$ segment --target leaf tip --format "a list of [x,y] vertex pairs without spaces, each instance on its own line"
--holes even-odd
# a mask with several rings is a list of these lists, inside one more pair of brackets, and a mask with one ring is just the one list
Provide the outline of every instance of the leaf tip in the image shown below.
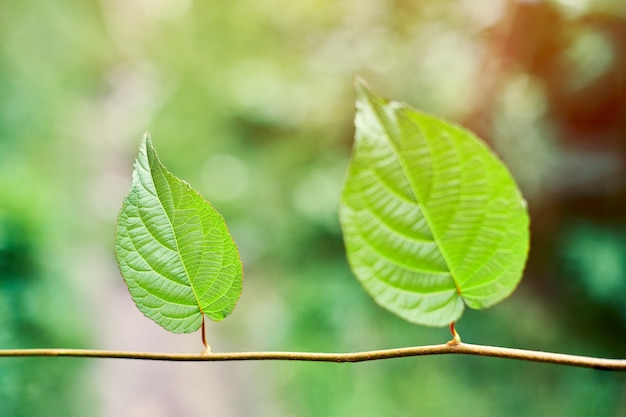
[[372,95],[371,89],[367,81],[362,77],[357,75],[354,80],[355,88],[357,94],[357,98],[359,99],[368,97]]
[[368,85],[367,81],[361,76],[360,75],[356,75],[354,78],[354,80],[355,86],[357,90],[362,87],[367,87]]
[[363,109],[367,107],[377,107],[390,103],[389,99],[388,99],[371,88],[368,82],[363,78],[358,76],[355,77],[356,105],[357,109]]
[[149,131],[145,131],[147,132],[144,132],[141,142],[141,146],[148,145],[152,146],[151,140],[151,136]]

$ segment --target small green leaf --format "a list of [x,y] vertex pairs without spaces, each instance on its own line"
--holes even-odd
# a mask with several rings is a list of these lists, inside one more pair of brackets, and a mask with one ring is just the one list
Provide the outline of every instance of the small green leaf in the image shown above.
[[147,134],[142,140],[134,167],[131,190],[125,199],[118,220],[116,238],[116,254],[119,265],[132,297],[138,308],[147,316],[169,331],[177,333],[189,333],[197,330],[203,322],[203,314],[216,321],[221,320],[232,312],[240,296],[242,288],[242,267],[237,248],[227,228],[223,217],[188,184],[169,173],[159,160]]
[[409,321],[423,325],[442,326],[458,320],[462,314],[465,305],[477,309],[488,307],[510,295],[521,278],[527,255],[529,242],[529,219],[524,201],[511,175],[499,159],[477,138],[466,130],[412,109],[406,105],[377,96],[359,81],[357,104],[355,145],[340,204],[340,216],[348,258],[353,271],[365,288],[379,304]]

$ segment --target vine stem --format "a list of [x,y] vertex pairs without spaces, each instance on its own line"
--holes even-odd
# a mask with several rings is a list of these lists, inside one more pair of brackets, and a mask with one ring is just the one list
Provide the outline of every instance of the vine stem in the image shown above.
[[73,357],[173,361],[226,361],[271,360],[294,361],[333,362],[339,363],[346,362],[362,362],[407,357],[452,354],[483,356],[528,361],[548,363],[577,367],[626,372],[626,359],[609,359],[527,350],[469,344],[459,342],[442,344],[348,353],[285,352],[246,352],[210,353],[206,351],[191,354],[161,353],[70,349],[26,349],[0,350],[0,357]]

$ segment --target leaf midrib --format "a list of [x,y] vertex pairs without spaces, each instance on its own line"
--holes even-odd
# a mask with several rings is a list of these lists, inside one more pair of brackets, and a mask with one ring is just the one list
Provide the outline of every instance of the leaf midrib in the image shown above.
[[[193,285],[186,265],[182,257],[178,240],[178,238],[170,213],[165,208],[161,199],[161,194],[158,189],[154,180],[154,176],[152,174],[152,164],[155,163],[164,179],[175,210],[176,206],[174,200],[170,183],[167,177],[169,173],[161,163],[157,160],[153,148],[151,152],[147,148],[147,152],[149,152],[150,176],[154,185],[155,192],[157,193],[157,199],[167,218],[171,228],[176,248],[176,252],[183,268],[185,272],[185,275],[189,283],[189,287],[194,295],[198,307],[201,314],[204,315],[204,313],[200,301]],[[146,146],[152,147],[150,143],[146,140]]]
[[[416,191],[416,186],[414,182],[407,172],[410,172],[401,156],[400,158],[401,153],[392,139],[384,122],[384,115],[381,117],[380,110],[384,111],[383,106],[373,105],[368,92],[367,99],[374,114],[383,128],[382,131],[395,155],[410,186],[416,201],[419,205],[421,209],[421,213],[425,219],[434,241],[442,256],[445,264],[448,268],[452,279],[456,288],[457,294],[462,297],[460,286],[455,276],[455,272],[450,263],[445,251],[442,246],[440,237],[438,235],[437,231],[433,228],[432,221],[424,204],[422,204]],[[400,112],[404,109],[404,105],[398,103],[400,107],[395,107],[391,109],[392,115],[396,120],[392,120],[397,127],[397,118],[404,117]],[[407,120],[416,127],[422,137],[426,138],[421,127],[417,122],[407,116]],[[430,147],[429,141],[426,139],[424,141],[429,150],[428,156],[432,161],[432,153]]]

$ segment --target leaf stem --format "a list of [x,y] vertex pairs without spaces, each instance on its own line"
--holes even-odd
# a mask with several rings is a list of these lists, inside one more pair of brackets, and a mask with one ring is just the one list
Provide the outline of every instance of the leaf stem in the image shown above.
[[455,322],[451,322],[449,326],[450,332],[453,337],[453,339],[446,343],[449,345],[457,345],[461,343],[461,338],[458,332],[456,331],[455,326]]
[[203,351],[204,354],[209,353],[211,352],[211,348],[207,341],[206,334],[206,319],[203,313],[202,317],[201,332],[202,342],[205,348],[204,353]]
[[406,357],[453,354],[482,356],[557,364],[567,366],[626,372],[626,359],[609,359],[527,350],[468,344],[460,342],[456,344],[443,344],[347,353],[287,352],[247,352],[213,353],[209,355],[204,352],[192,354],[159,353],[94,350],[68,349],[26,349],[0,350],[0,357],[72,357],[173,361],[233,361],[266,360],[331,362],[341,363],[346,362],[362,362]]

